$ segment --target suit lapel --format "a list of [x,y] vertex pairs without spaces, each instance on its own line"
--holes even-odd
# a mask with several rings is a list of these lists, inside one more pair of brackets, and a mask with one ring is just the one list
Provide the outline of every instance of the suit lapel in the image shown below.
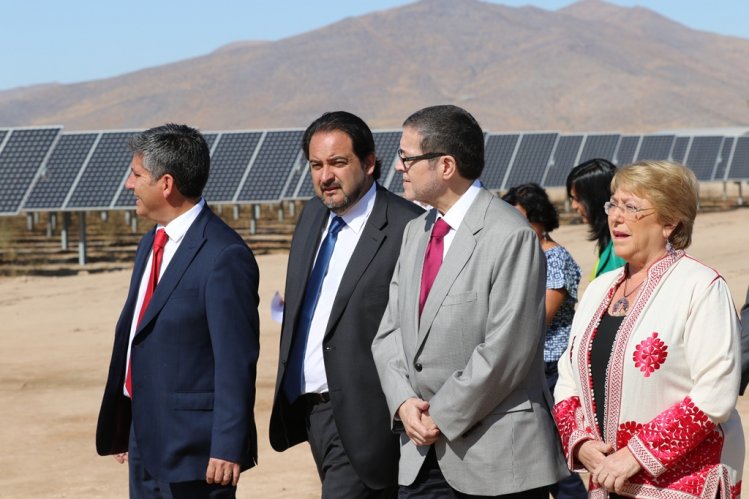
[[[455,235],[447,254],[444,259],[424,306],[418,328],[418,343],[421,344],[425,339],[440,308],[442,303],[450,290],[454,282],[468,263],[476,247],[476,234],[484,227],[486,210],[493,196],[483,188],[468,210]],[[426,250],[426,243],[420,254],[424,254]]]
[[151,321],[162,309],[171,293],[177,285],[186,270],[205,241],[205,229],[207,224],[214,215],[207,206],[205,206],[185,235],[177,250],[158,283],[141,321],[138,331]]
[[[293,279],[286,279],[290,285],[286,288],[284,325],[292,331],[296,329],[297,318],[302,306],[307,280],[311,272],[323,229],[328,219],[329,211],[317,198],[310,200],[305,209],[313,209],[312,214],[304,226],[297,227],[293,248],[289,255],[288,274]],[[291,344],[291,335],[284,335],[283,339],[288,341],[288,349]]]
[[419,302],[422,274],[426,250],[429,242],[432,229],[437,217],[437,209],[431,209],[425,219],[423,231],[418,237],[416,241],[416,250],[411,268],[410,289],[403,289],[406,294],[406,309],[410,316],[406,318],[411,322],[412,327],[411,331],[419,331],[420,318],[419,317]]
[[133,317],[133,313],[138,296],[139,289],[148,259],[151,253],[155,232],[155,227],[143,236],[142,242],[136,255],[132,275],[128,296],[125,307],[126,313],[128,317],[128,332]]
[[326,339],[340,318],[361,277],[379,250],[386,236],[384,229],[387,224],[387,212],[388,202],[384,191],[378,184],[375,202],[372,210],[358,242],[346,268],[340,284],[332,307],[325,334]]

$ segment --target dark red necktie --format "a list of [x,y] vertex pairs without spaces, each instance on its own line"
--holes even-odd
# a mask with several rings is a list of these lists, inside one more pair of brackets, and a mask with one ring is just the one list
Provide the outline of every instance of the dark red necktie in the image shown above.
[[444,245],[444,238],[449,232],[451,227],[445,222],[443,218],[438,218],[433,227],[430,239],[426,250],[422,272],[421,287],[419,301],[419,317],[420,317],[426,300],[439,270],[443,259]]
[[[156,232],[153,244],[153,256],[151,270],[146,290],[139,314],[136,329],[140,326],[143,316],[152,296],[158,281],[163,255],[164,246],[169,238],[164,229],[160,229]],[[131,369],[132,361],[130,360],[126,374],[126,389],[131,398],[133,394],[132,389]],[[131,360],[132,358],[132,349],[131,351]]]

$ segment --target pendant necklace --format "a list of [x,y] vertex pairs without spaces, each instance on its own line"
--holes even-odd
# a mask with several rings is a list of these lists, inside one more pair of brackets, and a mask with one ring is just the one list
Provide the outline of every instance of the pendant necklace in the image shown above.
[[625,280],[623,296],[616,301],[611,308],[611,312],[610,315],[617,317],[625,316],[627,314],[630,304],[628,298],[630,296],[644,283],[644,280],[628,293],[627,292],[627,285],[628,281]]

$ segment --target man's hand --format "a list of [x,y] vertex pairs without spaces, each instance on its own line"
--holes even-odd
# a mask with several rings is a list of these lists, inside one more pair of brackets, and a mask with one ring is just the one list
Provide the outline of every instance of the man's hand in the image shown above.
[[404,426],[406,433],[413,443],[417,445],[431,445],[436,441],[440,434],[440,432],[436,425],[429,415],[428,411],[429,407],[429,403],[421,399],[413,397],[405,401],[398,409],[398,415]]
[[240,468],[239,464],[216,458],[210,458],[209,461],[206,473],[206,482],[209,484],[220,484],[224,486],[229,484],[236,486],[240,477]]
[[128,461],[128,454],[129,453],[126,452],[122,453],[114,454],[113,457],[118,463],[122,464]]
[[591,473],[595,470],[613,449],[611,445],[598,440],[588,440],[578,446],[575,455],[576,459],[581,462],[586,469]]
[[615,492],[621,495],[624,486],[630,478],[642,469],[639,463],[634,457],[628,448],[625,447],[608,456],[596,467],[592,474],[592,482],[611,492]]

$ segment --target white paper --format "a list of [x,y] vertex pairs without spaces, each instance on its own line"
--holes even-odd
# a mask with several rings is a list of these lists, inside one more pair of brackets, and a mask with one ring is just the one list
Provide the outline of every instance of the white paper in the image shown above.
[[271,316],[272,320],[280,324],[282,323],[283,319],[284,305],[284,301],[279,291],[276,291],[271,300]]

